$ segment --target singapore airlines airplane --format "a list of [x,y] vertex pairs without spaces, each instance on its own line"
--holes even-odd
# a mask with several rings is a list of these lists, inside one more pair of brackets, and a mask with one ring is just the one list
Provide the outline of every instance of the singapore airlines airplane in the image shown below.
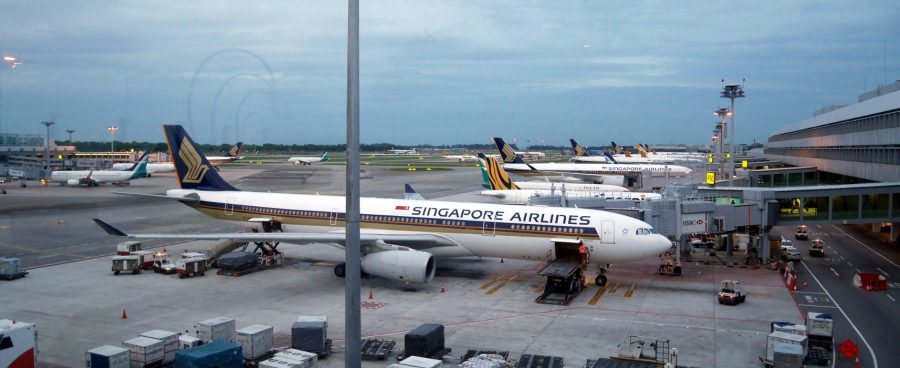
[[302,164],[300,165],[311,165],[312,163],[323,162],[328,161],[328,152],[325,152],[322,156],[318,157],[312,156],[303,156],[291,157],[287,160],[294,165]]
[[[544,261],[554,261],[557,249],[583,246],[590,263],[602,265],[654,257],[671,248],[671,242],[662,235],[655,234],[649,224],[630,217],[603,211],[573,208],[526,207],[490,204],[371,198],[361,198],[360,222],[363,272],[397,281],[423,283],[432,280],[436,268],[435,257],[479,256]],[[345,197],[331,196],[239,191],[221,178],[180,125],[166,125],[164,130],[174,160],[181,189],[168,190],[164,197],[180,201],[211,217],[243,223],[265,223],[264,230],[279,229],[285,232],[186,234],[171,233],[153,234],[127,234],[100,220],[95,220],[108,234],[138,238],[195,239],[200,240],[232,239],[238,241],[279,241],[298,244],[325,243],[344,249]],[[335,274],[341,278],[345,272],[344,264],[335,266]],[[608,280],[602,272],[595,281],[602,286]]]
[[636,163],[640,164],[659,163],[675,163],[675,158],[667,156],[649,157],[643,153],[639,156],[633,156],[629,154],[622,154],[612,155],[612,159],[606,156],[596,156],[592,155],[573,139],[569,139],[575,156],[570,159],[574,162],[595,163],[620,163],[629,164]]
[[240,154],[242,147],[243,142],[237,142],[236,145],[231,148],[226,156],[211,156],[207,157],[207,160],[216,167],[219,165],[232,162],[241,159]]
[[598,184],[572,184],[541,182],[530,182],[532,184],[543,184],[540,189],[529,189],[521,186],[529,182],[516,183],[507,174],[495,159],[480,155],[483,174],[488,182],[490,190],[482,191],[478,194],[494,198],[501,203],[519,205],[528,203],[531,198],[558,195],[564,195],[568,199],[602,198],[607,199],[648,200],[662,198],[658,193],[645,193],[631,192],[626,188],[618,186]]
[[[149,177],[154,173],[165,173],[174,171],[174,164],[170,162],[165,162],[161,163],[148,163],[146,167],[147,175]],[[148,153],[149,152],[145,152],[138,160],[133,163],[116,163],[112,165],[112,170],[128,171],[132,171],[138,164]]]
[[641,164],[615,164],[559,163],[528,164],[514,153],[511,147],[501,138],[493,138],[504,162],[503,168],[508,172],[521,175],[568,175],[587,179],[604,175],[640,173],[663,173],[667,172],[674,175],[685,175],[692,172],[688,167],[673,165]]
[[147,155],[145,154],[133,170],[129,171],[111,170],[99,171],[89,170],[67,171],[60,170],[51,172],[51,181],[60,183],[60,185],[79,186],[85,186],[92,187],[104,183],[111,183],[115,185],[129,185],[131,180],[137,179],[147,176],[146,165],[147,167]]

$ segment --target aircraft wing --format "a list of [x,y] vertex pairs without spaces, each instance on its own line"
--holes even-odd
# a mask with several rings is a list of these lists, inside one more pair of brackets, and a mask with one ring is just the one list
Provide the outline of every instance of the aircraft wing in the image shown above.
[[[187,234],[165,233],[128,234],[98,219],[92,220],[110,235],[140,239],[173,239],[196,240],[231,240],[245,242],[279,241],[294,244],[311,244],[315,243],[338,244],[341,249],[346,239],[345,232],[309,233],[281,232],[249,232],[227,233],[201,233]],[[426,233],[360,233],[361,244],[381,246],[387,244],[405,246],[413,249],[422,250],[430,248],[450,246],[456,246],[457,244],[446,238],[436,234]]]

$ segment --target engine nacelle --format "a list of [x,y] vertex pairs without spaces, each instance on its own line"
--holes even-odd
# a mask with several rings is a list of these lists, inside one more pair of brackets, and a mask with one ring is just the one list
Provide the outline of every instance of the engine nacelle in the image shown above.
[[625,187],[625,183],[624,176],[618,175],[620,176],[610,175],[605,175],[601,176],[602,180],[600,182],[600,183],[608,185],[613,185]]
[[361,261],[361,270],[372,275],[392,280],[416,283],[428,283],[433,279],[436,268],[436,263],[432,254],[425,252],[413,250],[391,250],[366,254]]
[[79,186],[81,183],[82,182],[78,179],[68,179],[67,181],[67,185],[72,186]]

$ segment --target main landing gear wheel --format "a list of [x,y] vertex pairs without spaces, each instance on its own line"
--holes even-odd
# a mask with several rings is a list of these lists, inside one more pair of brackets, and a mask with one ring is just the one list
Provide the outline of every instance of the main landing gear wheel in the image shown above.
[[334,268],[334,272],[336,276],[341,278],[345,277],[345,265],[346,264],[342,263],[337,265]]
[[608,281],[607,276],[603,274],[599,274],[601,275],[596,276],[595,280],[595,284],[599,287],[605,287]]

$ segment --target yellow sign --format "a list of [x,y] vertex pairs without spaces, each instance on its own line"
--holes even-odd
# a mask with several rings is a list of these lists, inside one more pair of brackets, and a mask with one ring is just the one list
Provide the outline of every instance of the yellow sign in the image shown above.
[[707,160],[709,160],[709,163],[713,163],[714,161],[712,157],[711,157]]
[[730,153],[726,153],[726,158],[731,158],[731,157]]
[[745,168],[745,170],[748,166],[748,161],[746,160],[742,160],[742,168]]
[[713,185],[715,184],[716,180],[716,173],[711,171],[708,171],[706,174],[706,184]]

